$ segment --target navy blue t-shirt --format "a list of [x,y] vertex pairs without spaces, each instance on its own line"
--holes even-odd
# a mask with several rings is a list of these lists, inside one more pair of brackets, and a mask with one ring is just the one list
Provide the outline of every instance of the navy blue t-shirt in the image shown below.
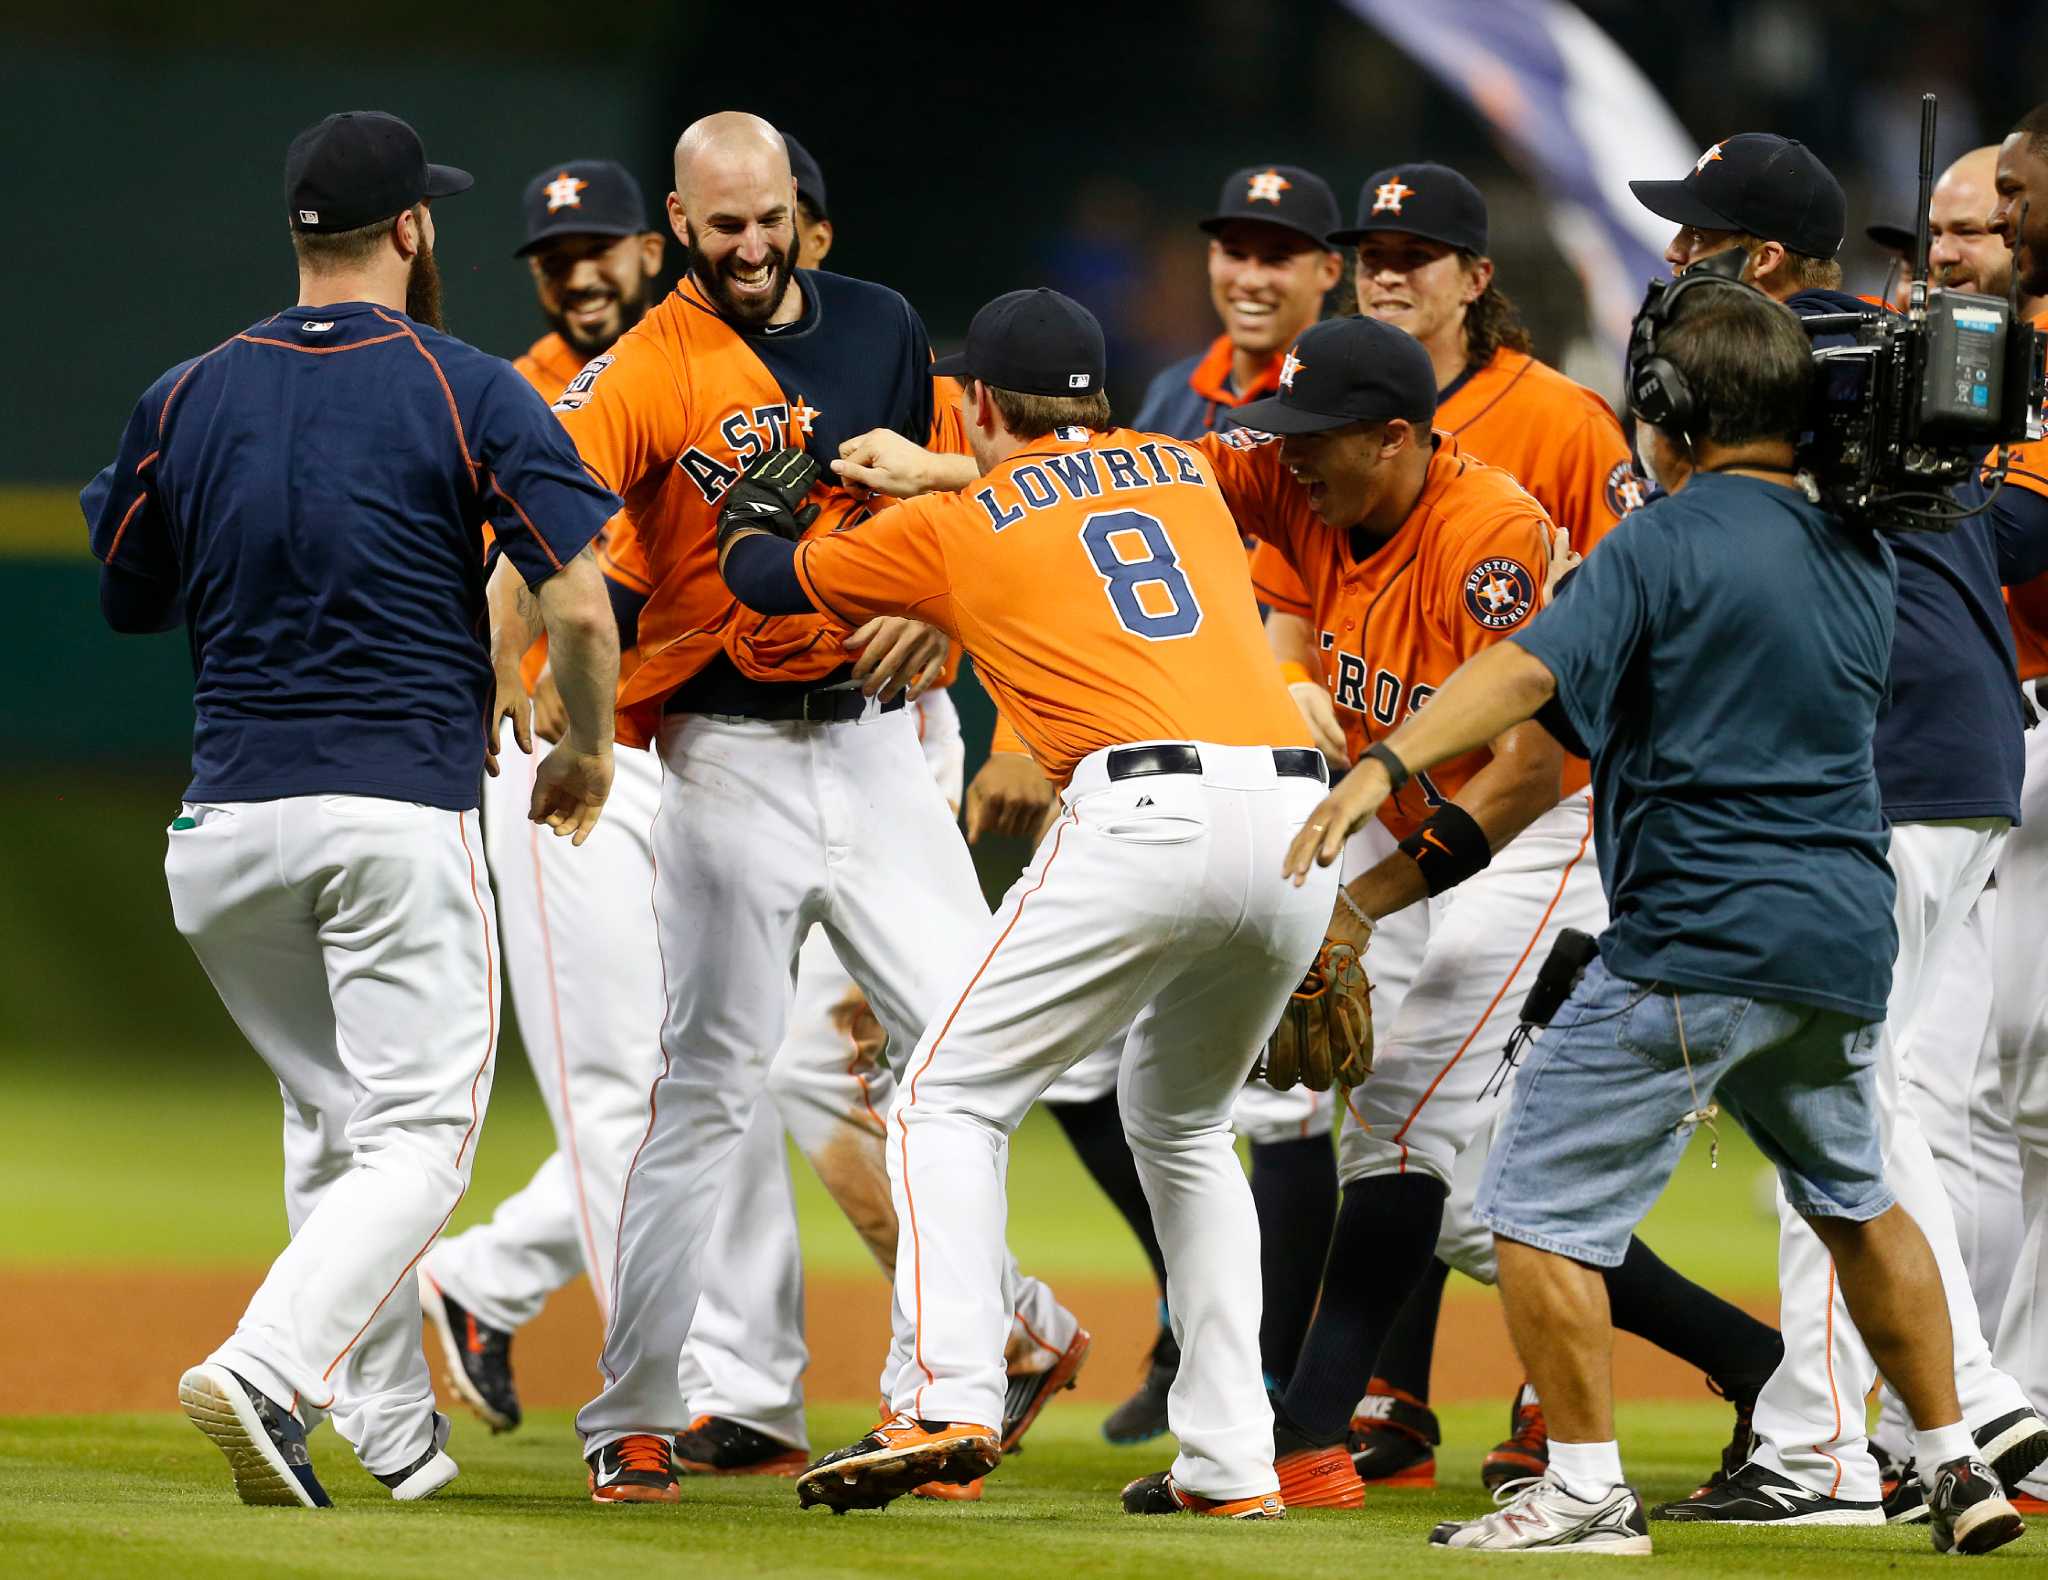
[[361,302],[290,308],[162,375],[136,405],[115,460],[84,489],[81,500],[110,618],[126,630],[187,625],[196,681],[192,801],[237,802],[316,794],[362,794],[464,811],[478,804],[492,683],[484,592],[486,522],[530,586],[544,580],[586,547],[620,502],[590,475],[539,394],[507,363],[385,307]]
[[1551,669],[1564,716],[1592,757],[1597,852],[1612,919],[1599,944],[1607,967],[1623,978],[1836,1009],[1869,1021],[1883,1016],[1897,944],[1888,842],[1872,760],[1873,735],[1891,658],[1896,590],[1892,555],[1879,535],[1844,526],[1798,492],[1753,478],[1707,473],[1622,520],[1584,561],[1554,603],[1509,638]]

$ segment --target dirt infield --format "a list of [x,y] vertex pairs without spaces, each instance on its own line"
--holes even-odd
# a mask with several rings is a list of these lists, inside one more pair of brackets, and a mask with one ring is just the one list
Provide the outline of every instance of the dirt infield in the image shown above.
[[[0,1414],[160,1410],[172,1406],[179,1372],[204,1355],[227,1333],[263,1272],[10,1268],[0,1272]],[[810,1396],[819,1402],[872,1399],[887,1335],[887,1293],[878,1276],[815,1278],[809,1284]],[[559,1293],[516,1343],[514,1355],[524,1400],[534,1406],[576,1406],[594,1391],[598,1330],[594,1306],[581,1282]],[[1095,1349],[1078,1385],[1082,1397],[1111,1403],[1130,1389],[1154,1333],[1155,1304],[1149,1287],[1126,1281],[1061,1284],[1060,1295],[1095,1333]],[[1436,1396],[1445,1402],[1506,1397],[1521,1378],[1493,1296],[1467,1288],[1447,1298],[1435,1369]],[[1696,1372],[1625,1335],[1616,1350],[1616,1380],[1624,1397],[1696,1399],[1702,1387]],[[1775,1316],[1774,1301],[1743,1302],[1768,1320]]]

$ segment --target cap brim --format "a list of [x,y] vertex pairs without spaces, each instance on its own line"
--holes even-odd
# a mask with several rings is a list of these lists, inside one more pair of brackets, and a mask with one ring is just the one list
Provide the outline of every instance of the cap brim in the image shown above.
[[1637,180],[1629,182],[1630,190],[1641,204],[1652,213],[1679,225],[1718,230],[1742,230],[1742,226],[1703,204],[1683,180]]
[[473,184],[473,178],[469,172],[454,167],[430,163],[427,167],[427,184],[423,197],[430,200],[453,196],[470,189]]
[[1230,415],[1233,423],[1267,433],[1293,435],[1324,432],[1361,423],[1370,420],[1352,415],[1334,415],[1310,411],[1285,403],[1280,397],[1267,397],[1232,409]]
[[572,221],[554,223],[529,236],[514,252],[513,257],[523,257],[560,237],[573,236],[623,237],[641,234],[649,227]]
[[1228,225],[1238,223],[1260,225],[1287,232],[1301,237],[1316,248],[1328,250],[1332,245],[1329,239],[1304,227],[1281,219],[1242,214],[1213,215],[1198,222],[1197,229],[1211,235],[1218,235]]
[[1867,227],[1865,233],[1868,239],[1880,247],[1906,254],[1913,253],[1917,240],[1915,232],[1904,227],[1882,224],[1874,224]]
[[933,377],[949,377],[957,379],[965,379],[969,376],[967,370],[967,357],[964,350],[935,360],[931,367]]

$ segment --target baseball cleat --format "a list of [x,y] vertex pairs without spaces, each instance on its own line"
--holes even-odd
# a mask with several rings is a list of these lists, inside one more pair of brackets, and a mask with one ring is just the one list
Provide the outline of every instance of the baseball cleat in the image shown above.
[[823,1505],[839,1512],[857,1508],[878,1508],[931,1482],[962,1484],[976,1480],[995,1467],[1001,1457],[1000,1436],[991,1428],[971,1423],[926,1422],[900,1413],[883,1421],[857,1442],[823,1456],[797,1479],[800,1508]]
[[1487,1453],[1482,1465],[1482,1481],[1489,1490],[1496,1491],[1511,1482],[1540,1477],[1546,1472],[1549,1462],[1547,1426],[1542,1408],[1532,1387],[1525,1382],[1511,1406],[1511,1434]]
[[1279,1481],[1280,1494],[1286,1508],[1358,1510],[1364,1506],[1365,1489],[1344,1443],[1317,1444],[1297,1428],[1281,1412],[1276,1401],[1274,1434],[1275,1450],[1274,1468]]
[[1351,1422],[1346,1445],[1360,1480],[1371,1486],[1432,1491],[1436,1485],[1434,1448],[1442,1442],[1438,1420],[1423,1401],[1375,1377]]
[[1146,1374],[1136,1392],[1110,1413],[1103,1422],[1102,1434],[1110,1443],[1122,1445],[1140,1443],[1165,1434],[1169,1430],[1167,1398],[1180,1364],[1180,1350],[1169,1330],[1162,1327],[1148,1359]]
[[1091,1334],[1084,1328],[1077,1330],[1074,1338],[1046,1369],[1010,1376],[1007,1387],[1001,1443],[1004,1453],[1014,1451],[1041,1411],[1057,1392],[1073,1388],[1092,1343]]
[[934,1501],[979,1502],[984,1496],[985,1478],[978,1477],[971,1481],[962,1483],[929,1482],[912,1489],[912,1496]]
[[675,1440],[673,1458],[678,1474],[797,1476],[803,1471],[808,1459],[808,1452],[731,1419],[707,1414],[698,1416]]
[[1998,1478],[2002,1487],[2015,1487],[2048,1460],[2048,1426],[2030,1409],[2022,1408],[1999,1418],[1972,1432],[1980,1457]]
[[1632,1489],[1621,1485],[1594,1499],[1582,1499],[1546,1475],[1532,1481],[1506,1505],[1494,1513],[1470,1521],[1441,1523],[1430,1533],[1431,1546],[1463,1550],[1510,1552],[1538,1551],[1647,1556],[1653,1549],[1640,1500]]
[[1813,1525],[1875,1525],[1885,1523],[1881,1503],[1842,1499],[1817,1492],[1752,1461],[1717,1485],[1704,1486],[1688,1497],[1655,1508],[1652,1518],[1679,1522],[1794,1526]]
[[510,1367],[509,1352],[512,1332],[486,1326],[423,1272],[418,1279],[420,1304],[444,1354],[446,1376],[452,1390],[496,1433],[514,1430],[521,1424],[522,1413]]
[[1871,1442],[1869,1451],[1876,1462],[1880,1478],[1881,1506],[1886,1523],[1912,1523],[1927,1519],[1928,1513],[1924,1490],[1910,1462],[1894,1460],[1881,1446]]
[[187,1370],[179,1381],[179,1402],[188,1418],[226,1456],[238,1495],[246,1504],[324,1508],[332,1506],[311,1465],[303,1427],[295,1415],[273,1401],[227,1367],[210,1362]]
[[668,1437],[640,1432],[612,1440],[586,1455],[592,1501],[603,1504],[626,1503],[679,1503],[680,1489],[673,1463],[672,1446]]
[[459,1471],[458,1464],[444,1451],[452,1429],[449,1417],[437,1411],[434,1415],[434,1427],[429,1447],[411,1464],[395,1472],[375,1474],[375,1478],[389,1489],[394,1501],[416,1501],[431,1497],[454,1480]]
[[1187,1491],[1175,1482],[1170,1472],[1159,1472],[1132,1481],[1121,1492],[1122,1507],[1127,1514],[1150,1515],[1187,1513],[1204,1516],[1244,1520],[1277,1520],[1285,1517],[1286,1507],[1278,1492],[1230,1500],[1212,1500]]
[[2024,1521],[2005,1496],[1996,1474],[1981,1459],[1961,1457],[1941,1465],[1928,1501],[1930,1532],[1936,1553],[1972,1556],[1985,1554],[2026,1534]]

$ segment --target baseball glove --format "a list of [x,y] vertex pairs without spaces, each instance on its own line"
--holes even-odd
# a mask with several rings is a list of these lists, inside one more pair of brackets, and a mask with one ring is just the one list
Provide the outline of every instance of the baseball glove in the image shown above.
[[1326,939],[1300,985],[1296,988],[1268,1042],[1260,1072],[1267,1083],[1282,1092],[1301,1084],[1320,1092],[1336,1087],[1357,1088],[1371,1073],[1373,1065],[1373,1032],[1370,1002],[1371,986],[1355,947]]
[[754,460],[724,494],[718,517],[718,537],[721,547],[732,533],[743,528],[764,530],[794,542],[820,513],[820,506],[801,504],[819,475],[818,463],[807,451],[798,448],[788,447],[766,452]]

